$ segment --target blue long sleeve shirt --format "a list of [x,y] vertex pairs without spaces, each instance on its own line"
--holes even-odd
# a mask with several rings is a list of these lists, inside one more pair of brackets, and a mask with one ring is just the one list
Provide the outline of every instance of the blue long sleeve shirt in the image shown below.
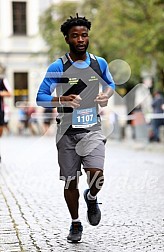
[[[40,86],[38,91],[36,100],[38,105],[41,105],[42,103],[51,104],[52,98],[53,100],[54,95],[53,93],[57,86],[60,82],[60,78],[62,77],[63,73],[63,64],[61,59],[59,58],[48,67],[46,74]],[[103,88],[108,87],[112,88],[114,91],[115,87],[115,83],[114,82],[111,74],[108,67],[108,64],[105,59],[101,57],[95,56],[99,64],[102,75],[103,82],[102,84]],[[88,51],[86,54],[87,56],[86,60],[79,63],[74,62],[75,66],[79,68],[83,68],[83,69],[89,66],[90,64],[90,59]]]

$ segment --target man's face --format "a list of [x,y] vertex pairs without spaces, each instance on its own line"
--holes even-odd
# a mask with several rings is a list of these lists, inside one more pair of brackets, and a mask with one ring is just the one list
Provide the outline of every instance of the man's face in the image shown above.
[[76,54],[83,54],[85,53],[87,49],[89,44],[89,40],[88,31],[87,27],[83,26],[74,26],[69,30],[68,35],[66,38],[67,45],[68,43],[71,51]]

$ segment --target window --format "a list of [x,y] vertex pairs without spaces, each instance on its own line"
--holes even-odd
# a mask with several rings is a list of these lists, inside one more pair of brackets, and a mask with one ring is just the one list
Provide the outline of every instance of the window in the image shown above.
[[22,101],[28,100],[28,74],[27,72],[23,72],[19,73],[20,72],[15,72],[14,75],[14,103]]
[[12,2],[13,18],[13,34],[18,35],[25,35],[26,33],[26,23],[27,19],[26,14],[26,2]]

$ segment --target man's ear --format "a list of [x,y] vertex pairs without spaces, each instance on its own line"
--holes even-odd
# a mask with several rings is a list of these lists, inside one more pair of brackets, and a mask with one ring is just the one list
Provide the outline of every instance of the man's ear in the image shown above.
[[65,40],[68,45],[69,43],[69,39],[67,34],[65,37]]

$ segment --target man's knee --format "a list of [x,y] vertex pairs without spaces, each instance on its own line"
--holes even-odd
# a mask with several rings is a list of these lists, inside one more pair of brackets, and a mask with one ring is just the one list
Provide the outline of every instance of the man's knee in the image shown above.
[[65,181],[65,185],[64,189],[66,189],[73,190],[78,189],[78,180],[77,179],[75,180],[71,180]]
[[103,176],[103,170],[98,168],[88,168],[86,169],[85,170],[85,171],[88,177],[93,178],[91,177],[95,177],[98,178]]
[[91,186],[92,188],[93,183],[97,188],[97,189],[101,189],[102,186],[104,182],[104,179],[103,170],[96,168],[92,168],[90,169],[85,169],[85,170],[87,174],[87,180],[90,188]]

